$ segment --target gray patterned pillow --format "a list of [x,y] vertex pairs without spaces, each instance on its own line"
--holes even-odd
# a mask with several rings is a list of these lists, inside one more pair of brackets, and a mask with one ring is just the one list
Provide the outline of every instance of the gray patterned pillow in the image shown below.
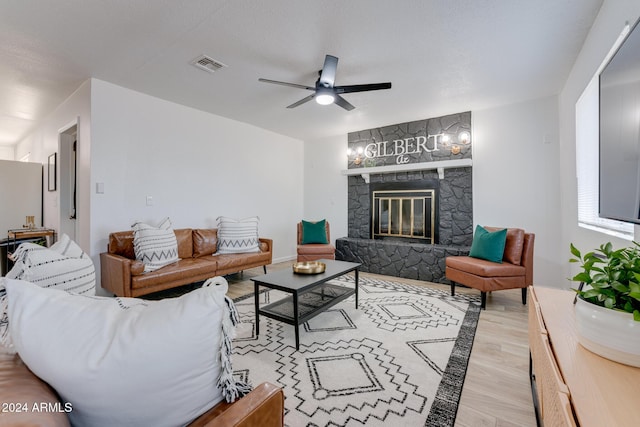
[[260,252],[259,246],[258,227],[259,218],[257,216],[245,218],[240,220],[221,216],[217,218],[218,224],[218,248],[217,253],[222,254],[247,253],[254,252]]
[[132,225],[134,233],[134,250],[137,260],[142,261],[145,267],[143,272],[149,272],[154,271],[164,266],[179,261],[178,253],[177,240],[170,219],[167,217],[156,227],[141,222],[137,222]]

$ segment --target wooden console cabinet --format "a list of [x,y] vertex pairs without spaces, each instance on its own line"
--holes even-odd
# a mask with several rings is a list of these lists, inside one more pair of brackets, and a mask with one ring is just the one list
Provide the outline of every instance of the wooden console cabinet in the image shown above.
[[590,426],[597,427],[610,426],[620,427],[640,425],[640,406],[637,402],[640,395],[640,369],[607,360],[583,348],[577,341],[573,301],[575,295],[574,291],[537,287],[529,287],[529,342],[531,357],[531,368],[532,388],[537,417],[541,425],[550,426]]

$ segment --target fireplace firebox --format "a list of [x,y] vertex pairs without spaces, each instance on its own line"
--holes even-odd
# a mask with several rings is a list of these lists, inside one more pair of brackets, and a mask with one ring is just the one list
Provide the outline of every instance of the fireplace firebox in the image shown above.
[[438,243],[438,202],[439,182],[432,180],[385,183],[372,183],[370,187],[371,197],[371,238],[418,242],[429,244]]

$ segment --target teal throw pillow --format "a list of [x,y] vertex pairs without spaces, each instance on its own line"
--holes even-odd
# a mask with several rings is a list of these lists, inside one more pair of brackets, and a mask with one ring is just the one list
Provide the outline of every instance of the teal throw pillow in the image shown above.
[[470,251],[469,256],[498,263],[502,263],[506,241],[507,233],[507,229],[504,229],[493,232],[488,231],[479,224],[476,228]]
[[326,220],[323,220],[315,222],[310,222],[302,220],[302,235],[301,244],[328,244],[328,241],[326,231]]

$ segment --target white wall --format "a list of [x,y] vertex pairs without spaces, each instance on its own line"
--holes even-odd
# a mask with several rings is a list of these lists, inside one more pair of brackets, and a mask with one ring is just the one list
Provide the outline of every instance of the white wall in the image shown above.
[[[92,130],[91,163],[91,254],[98,254],[106,250],[108,235],[112,231],[128,230],[133,222],[138,220],[156,223],[168,215],[176,228],[216,227],[217,216],[244,217],[258,215],[260,219],[260,235],[274,239],[274,262],[295,258],[296,223],[303,217],[303,184],[304,144],[298,140],[126,89],[94,78],[91,87]],[[104,183],[104,194],[96,194],[96,183]],[[153,206],[146,206],[146,196],[152,196]]]
[[[41,211],[43,168],[41,163],[0,160],[0,235],[0,239],[4,239],[8,229],[22,228],[26,223],[26,216],[34,216],[36,227],[41,225]],[[1,258],[0,262],[5,262]]]
[[[569,244],[573,243],[584,251],[596,248],[602,243],[610,241],[617,247],[627,246],[630,242],[615,238],[605,234],[579,227],[577,223],[577,209],[576,158],[575,104],[621,32],[626,22],[633,25],[640,15],[640,3],[636,0],[605,0],[559,97],[560,149],[560,171],[562,226],[561,247],[563,248],[564,276],[569,277],[574,274],[568,262]],[[639,237],[638,227],[636,227],[636,241]]]
[[346,237],[348,233],[347,221],[348,215],[348,198],[347,177],[340,172],[347,169],[347,158],[346,154],[347,142],[347,134],[333,137],[305,141],[304,184],[304,219],[309,221],[325,219],[329,221],[331,229],[331,239],[335,245],[335,238]]
[[569,257],[563,251],[558,237],[561,233],[560,214],[559,172],[558,117],[557,97],[550,97],[479,111],[473,111],[473,184],[474,224],[522,228],[535,234],[534,259],[534,284],[562,288],[566,283],[562,267]]
[[[108,234],[113,231],[127,230],[135,220],[156,222],[169,215],[175,227],[215,227],[217,216],[245,217],[256,215],[260,217],[260,235],[274,239],[274,262],[295,258],[295,225],[303,215],[303,183],[304,145],[301,141],[142,94],[100,80],[92,79],[86,82],[39,125],[37,129],[16,145],[15,159],[31,151],[30,161],[46,164],[48,155],[58,151],[58,133],[72,124],[78,123],[78,153],[79,229],[78,242],[90,255],[99,269],[99,254],[106,250]],[[44,191],[44,226],[59,229],[58,191],[52,192]],[[96,194],[97,182],[104,183],[104,194]],[[146,205],[146,196],[153,197],[153,206]]]
[[0,146],[0,160],[15,160],[14,146]]
[[[78,207],[77,211],[79,232],[76,238],[77,242],[85,251],[89,252],[89,189],[91,126],[90,95],[91,91],[91,83],[88,79],[75,92],[40,123],[35,130],[17,144],[15,151],[15,158],[18,159],[30,152],[30,161],[41,163],[46,166],[49,155],[58,151],[58,144],[59,132],[73,123],[78,123]],[[44,188],[44,226],[58,230],[60,222],[58,202],[59,190],[51,192],[47,191],[47,181],[45,177]],[[59,182],[60,171],[58,163],[57,177]]]

